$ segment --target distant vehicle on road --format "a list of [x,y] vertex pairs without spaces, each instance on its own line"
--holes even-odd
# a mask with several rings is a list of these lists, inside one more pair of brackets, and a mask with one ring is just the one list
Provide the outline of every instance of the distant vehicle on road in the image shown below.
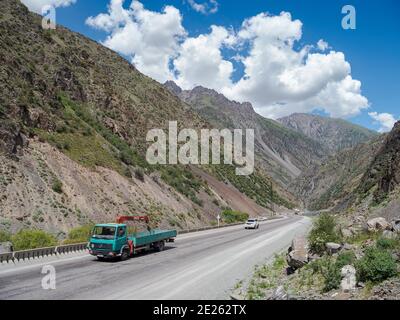
[[259,223],[258,219],[248,219],[248,220],[245,225],[245,229],[258,229],[259,227]]

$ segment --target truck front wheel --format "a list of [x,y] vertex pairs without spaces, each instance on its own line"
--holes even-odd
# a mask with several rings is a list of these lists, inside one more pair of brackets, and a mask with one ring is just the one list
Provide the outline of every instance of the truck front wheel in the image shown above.
[[121,255],[121,261],[125,261],[128,260],[129,256],[130,255],[128,250],[124,250]]

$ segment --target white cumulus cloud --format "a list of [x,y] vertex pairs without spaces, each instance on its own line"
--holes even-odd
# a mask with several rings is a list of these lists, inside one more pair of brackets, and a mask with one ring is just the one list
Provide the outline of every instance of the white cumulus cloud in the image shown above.
[[221,49],[223,46],[230,45],[235,41],[234,37],[230,31],[222,27],[212,26],[209,34],[203,34],[195,38],[188,38],[183,42],[179,51],[179,57],[173,62],[178,75],[175,80],[181,88],[189,89],[196,85],[200,85],[218,90],[222,90],[226,85],[230,83],[230,78],[234,69],[232,63],[223,59]]
[[[238,31],[222,26],[211,26],[209,32],[191,38],[182,25],[182,16],[179,10],[171,6],[165,6],[161,12],[146,10],[141,2],[133,0],[127,10],[122,7],[124,0],[111,0],[107,13],[86,19],[88,25],[110,33],[103,42],[106,46],[129,57],[134,65],[145,74],[159,81],[174,80],[186,90],[200,85],[220,91],[233,100],[251,102],[259,113],[265,116],[275,118],[288,115],[295,112],[310,112],[314,110],[321,110],[335,117],[353,117],[369,107],[368,99],[363,96],[361,90],[361,82],[352,78],[350,64],[343,53],[331,49],[326,41],[321,39],[317,44],[318,52],[313,51],[313,45],[300,45],[303,34],[303,23],[293,18],[287,11],[275,16],[267,13],[261,13],[244,21]],[[237,64],[242,64],[243,73],[238,80],[235,68]]]
[[329,47],[329,44],[325,41],[322,39],[320,39],[317,43],[317,45],[318,49],[322,51],[326,51]]
[[42,12],[42,8],[49,5],[56,7],[66,7],[76,2],[76,0],[21,0],[22,3],[26,5],[29,9],[31,11],[41,14]]
[[194,0],[188,0],[189,5],[197,12],[204,14],[212,14],[217,13],[219,8],[219,3],[216,1],[218,0],[210,0],[207,2],[202,2],[200,3]]
[[235,84],[224,89],[224,93],[231,98],[241,101],[249,101],[254,104],[258,112],[268,117],[276,118],[296,112],[309,112],[319,108],[332,116],[345,117],[356,115],[369,106],[368,100],[361,95],[361,83],[351,78],[351,67],[342,52],[331,51],[327,53],[310,53],[310,45],[295,49],[295,45],[302,37],[302,21],[292,19],[290,13],[283,12],[278,16],[273,16],[263,13],[246,20],[238,34],[239,38],[251,47],[248,53],[242,61],[245,68],[243,77]]
[[397,121],[395,117],[392,114],[386,113],[369,112],[368,115],[372,118],[380,125],[379,132],[384,133],[384,132],[388,132],[392,130],[394,126]]
[[132,63],[142,72],[158,81],[163,82],[174,77],[170,68],[171,59],[175,58],[179,48],[179,39],[185,36],[185,31],[182,25],[182,17],[178,9],[172,6],[166,6],[161,13],[146,10],[141,2],[133,0],[128,10],[123,8],[124,0],[111,0],[107,13],[100,14],[95,17],[89,17],[86,24],[111,33],[102,44],[131,58]]

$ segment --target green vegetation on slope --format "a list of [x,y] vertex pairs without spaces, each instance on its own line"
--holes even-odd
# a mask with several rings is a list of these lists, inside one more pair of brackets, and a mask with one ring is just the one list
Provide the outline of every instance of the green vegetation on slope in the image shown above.
[[222,212],[222,218],[225,223],[230,224],[242,222],[244,222],[249,218],[249,214],[242,212],[227,209]]
[[43,231],[39,230],[22,230],[12,236],[11,241],[13,243],[13,247],[15,251],[25,250],[32,249],[50,247],[57,245],[58,242],[54,236]]
[[294,205],[277,194],[274,190],[273,185],[271,180],[265,177],[257,170],[251,176],[242,176],[236,175],[236,167],[232,165],[216,165],[214,166],[210,166],[210,170],[222,181],[228,181],[234,185],[238,190],[246,195],[250,198],[256,201],[256,203],[263,207],[273,209],[273,204],[281,205],[287,208],[293,208]]
[[[58,124],[56,132],[47,132],[37,129],[35,131],[43,140],[47,141],[63,152],[73,160],[87,167],[92,168],[100,166],[112,169],[124,176],[127,166],[135,166],[135,176],[139,179],[143,181],[144,177],[144,172],[150,173],[156,170],[161,172],[161,177],[163,181],[188,198],[198,205],[203,206],[202,202],[198,199],[197,195],[204,183],[183,166],[153,166],[149,165],[143,156],[125,141],[117,135],[113,133],[100,122],[89,107],[74,102],[63,93],[59,93],[59,100],[63,108],[62,119]],[[62,192],[58,185],[56,186],[58,194]]]
[[309,243],[311,251],[315,253],[320,254],[324,253],[326,249],[325,244],[329,242],[338,242],[341,240],[339,235],[338,228],[337,224],[333,216],[327,213],[324,213],[318,217],[316,221],[314,222],[313,227],[309,235]]

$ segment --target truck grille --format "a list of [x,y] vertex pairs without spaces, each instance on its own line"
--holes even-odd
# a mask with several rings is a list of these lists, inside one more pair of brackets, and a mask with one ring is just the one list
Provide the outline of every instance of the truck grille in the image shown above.
[[93,243],[91,246],[92,249],[97,250],[112,250],[112,244],[105,244],[97,243]]

